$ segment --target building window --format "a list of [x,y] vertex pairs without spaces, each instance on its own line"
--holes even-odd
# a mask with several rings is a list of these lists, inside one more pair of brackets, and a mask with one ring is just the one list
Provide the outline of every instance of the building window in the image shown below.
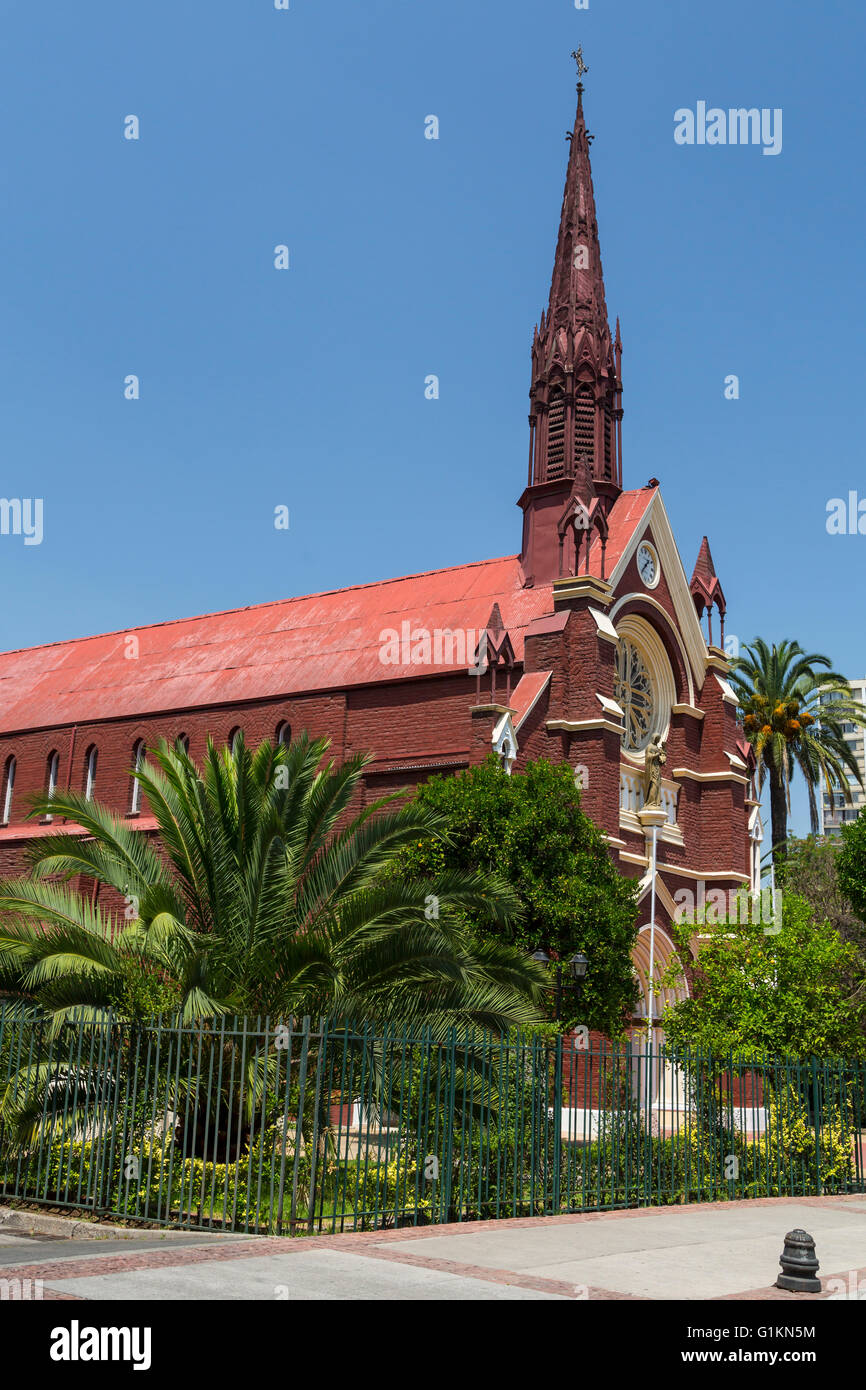
[[275,740],[278,745],[289,745],[291,741],[291,726],[286,722],[281,722],[277,727],[275,736]]
[[[49,800],[53,799],[56,793],[59,776],[59,752],[55,750],[49,756],[47,762],[47,775],[46,784],[47,796]],[[44,819],[47,823],[53,820],[53,816],[47,813]]]
[[175,749],[181,753],[188,755],[190,742],[188,734],[181,732],[175,740]]
[[228,741],[230,753],[234,756],[238,738],[241,732],[240,727],[235,727],[230,732]]
[[617,649],[614,697],[624,712],[624,725],[623,744],[628,751],[640,751],[648,745],[654,728],[655,704],[652,681],[649,670],[640,650],[631,641],[621,640]]
[[85,790],[84,794],[86,800],[92,800],[95,792],[98,751],[95,745],[91,745],[86,754],[85,761]]
[[146,747],[143,740],[139,740],[134,747],[134,771],[129,815],[138,815],[141,808],[141,786],[138,775],[146,758]]
[[16,769],[16,758],[12,755],[6,762],[4,778],[3,817],[2,823],[6,825],[10,822]]

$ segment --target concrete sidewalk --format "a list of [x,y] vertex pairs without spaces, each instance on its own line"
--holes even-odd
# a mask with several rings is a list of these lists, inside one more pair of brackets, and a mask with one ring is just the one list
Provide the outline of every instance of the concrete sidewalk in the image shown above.
[[[185,1233],[144,1235],[134,1241],[36,1239],[0,1227],[0,1280],[40,1280],[44,1298],[86,1300],[314,1300],[509,1301],[628,1299],[664,1300],[775,1299],[808,1302],[817,1298],[866,1296],[866,1196],[749,1201],[456,1225],[432,1228],[293,1239]],[[773,1288],[785,1233],[800,1225],[815,1237],[824,1287],[822,1295],[792,1295]]]

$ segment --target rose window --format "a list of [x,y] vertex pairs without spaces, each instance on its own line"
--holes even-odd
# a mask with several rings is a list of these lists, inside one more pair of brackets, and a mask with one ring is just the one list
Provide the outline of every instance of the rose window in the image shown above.
[[639,649],[628,640],[621,640],[617,649],[615,691],[615,698],[624,711],[624,724],[623,745],[628,751],[639,752],[649,743],[653,728],[655,705],[652,682],[646,663]]

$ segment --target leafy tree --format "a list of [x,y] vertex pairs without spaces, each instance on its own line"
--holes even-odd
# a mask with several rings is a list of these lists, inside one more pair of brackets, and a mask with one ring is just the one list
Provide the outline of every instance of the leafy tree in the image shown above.
[[[780,887],[803,898],[810,904],[817,919],[828,921],[838,932],[843,941],[853,943],[862,959],[866,959],[866,923],[854,909],[851,899],[840,881],[843,862],[843,842],[837,835],[822,839],[811,835],[802,839],[789,839],[785,864],[777,880]],[[866,858],[864,858],[861,882],[866,886]],[[866,908],[866,891],[862,905]]]
[[[829,657],[805,652],[796,641],[770,645],[758,637],[734,662],[729,676],[742,710],[744,731],[756,754],[759,790],[769,780],[774,863],[779,867],[785,856],[790,798],[789,790],[792,773],[799,768],[807,785],[812,833],[817,833],[819,826],[817,798],[823,777],[828,787],[840,789],[850,801],[849,777],[863,784],[855,754],[845,739],[843,725],[848,722],[866,726],[866,708],[855,700],[845,677],[831,670]],[[822,704],[821,694],[833,698]]]
[[[696,960],[687,967],[691,995],[665,1010],[664,1025],[667,1042],[676,1047],[689,1047],[715,1054],[852,1056],[866,1053],[866,973],[853,945],[842,940],[837,930],[826,921],[816,920],[808,902],[792,893],[783,894],[782,926],[775,936],[759,923],[729,925],[726,921],[701,928],[709,939],[700,943]],[[689,927],[680,927],[677,936],[682,961],[689,961]],[[672,986],[683,976],[673,964],[665,981]]]
[[526,954],[542,948],[555,960],[565,962],[574,953],[582,950],[591,962],[579,994],[563,989],[563,1016],[568,1023],[578,1021],[614,1037],[621,1033],[625,1019],[633,1012],[637,988],[630,957],[637,937],[637,899],[635,882],[618,875],[602,833],[581,809],[580,796],[570,767],[541,760],[529,763],[525,772],[507,776],[492,756],[483,763],[457,776],[432,778],[418,789],[415,803],[445,819],[447,835],[421,838],[402,858],[406,869],[434,876],[447,872],[495,874],[508,883],[524,908],[521,919],[495,920],[470,911],[473,928],[487,939],[514,941]]
[[841,827],[841,848],[838,856],[837,865],[839,887],[850,902],[861,923],[866,923],[866,814],[862,809],[856,820]]
[[[140,1018],[173,1001],[182,1022],[228,1014],[277,1018],[307,1014],[426,1026],[443,1037],[451,1026],[473,1025],[499,1031],[540,1020],[544,975],[503,937],[520,912],[515,893],[489,873],[446,867],[431,881],[385,871],[407,844],[442,833],[442,818],[424,804],[393,806],[393,796],[349,817],[367,759],[321,765],[329,742],[301,737],[288,747],[264,742],[252,753],[239,734],[232,752],[209,743],[202,771],[183,749],[163,743],[136,774],[156,821],[156,844],[99,803],[69,791],[36,798],[31,813],[72,821],[87,834],[60,830],[32,845],[30,877],[0,883],[0,988],[50,1018],[54,1032],[67,1020],[91,1022],[108,1016]],[[123,895],[136,917],[118,930],[107,912],[62,880],[83,875]],[[468,916],[497,930],[477,940],[465,923]],[[432,892],[441,906],[435,919],[425,909]]]

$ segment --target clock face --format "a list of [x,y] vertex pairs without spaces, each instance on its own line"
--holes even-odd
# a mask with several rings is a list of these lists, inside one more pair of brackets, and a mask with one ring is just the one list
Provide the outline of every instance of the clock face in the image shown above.
[[637,563],[640,576],[646,587],[654,587],[658,581],[659,575],[659,564],[655,553],[649,545],[643,543],[638,550]]

